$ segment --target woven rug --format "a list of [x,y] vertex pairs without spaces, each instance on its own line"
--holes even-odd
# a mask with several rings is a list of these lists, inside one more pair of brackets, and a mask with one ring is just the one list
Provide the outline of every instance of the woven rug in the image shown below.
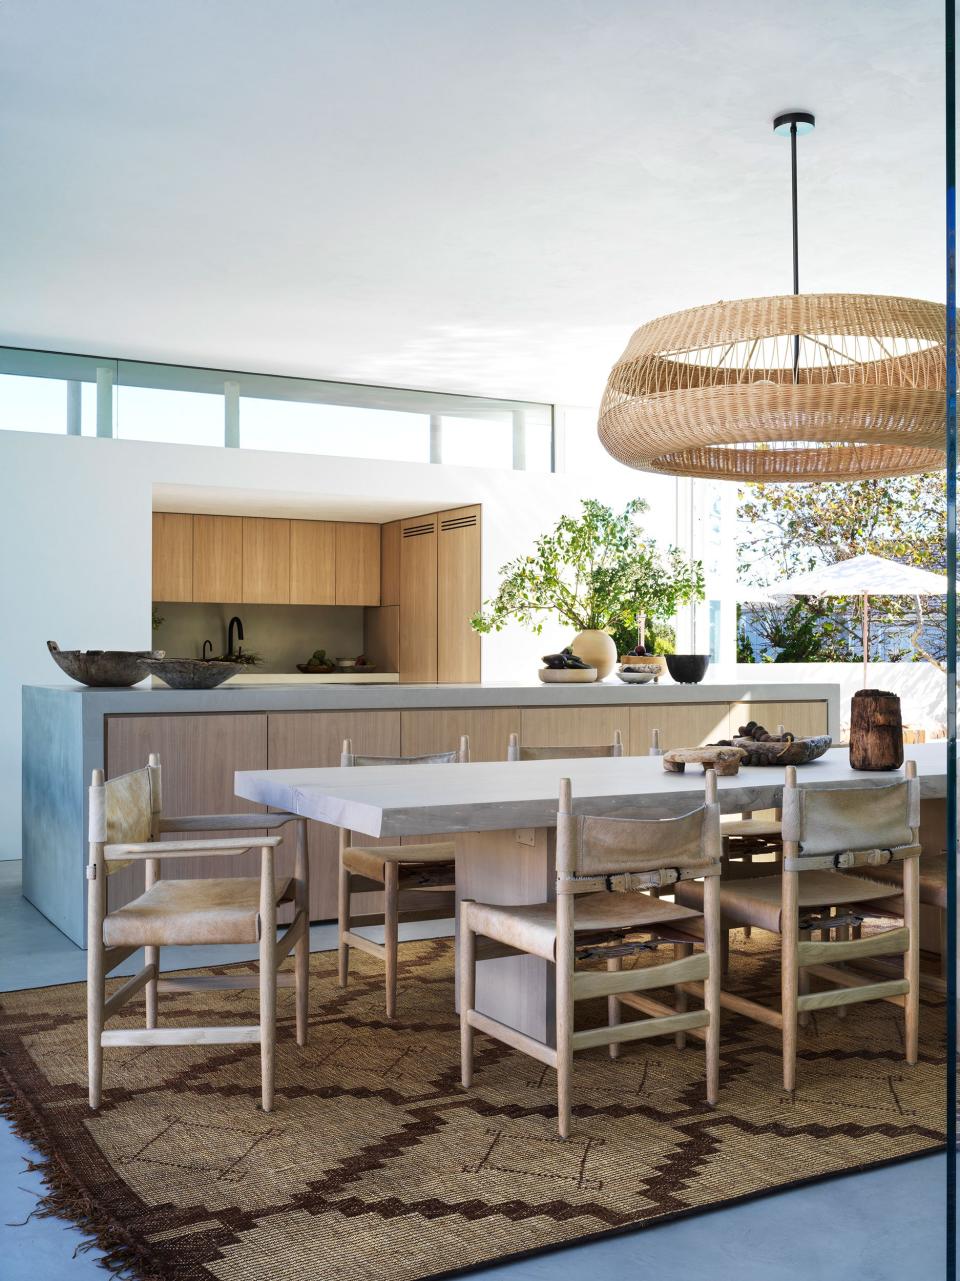
[[[292,992],[281,991],[277,1110],[267,1117],[258,1110],[258,1052],[255,1046],[108,1049],[104,1107],[94,1116],[85,1103],[85,987],[73,985],[6,994],[0,1005],[0,1059],[7,1089],[4,1107],[19,1133],[39,1146],[48,1188],[46,1210],[79,1222],[108,1253],[108,1264],[133,1276],[168,1281],[341,1281],[369,1276],[410,1281],[759,1195],[768,1190],[938,1149],[944,1141],[944,1004],[937,998],[923,999],[920,1065],[908,1069],[902,1059],[902,1013],[885,1002],[817,1015],[800,1035],[799,1088],[792,1103],[781,1091],[778,1035],[770,1029],[724,1014],[720,1106],[705,1106],[701,1043],[677,1051],[671,1040],[633,1044],[615,1062],[601,1049],[576,1056],[573,1137],[562,1143],[555,1129],[555,1074],[479,1034],[475,1088],[461,1090],[450,941],[409,944],[401,950],[400,1018],[393,1027],[383,1019],[382,968],[355,952],[350,989],[337,989],[333,953],[312,956],[310,1046],[298,1050],[292,1035]],[[230,992],[161,997],[162,1024],[254,1020],[254,993]],[[777,971],[769,935],[740,946],[727,987],[752,993],[775,992]],[[586,1022],[603,1018],[603,1003],[587,1003]],[[126,1022],[140,1024],[143,1003],[136,1001]]]

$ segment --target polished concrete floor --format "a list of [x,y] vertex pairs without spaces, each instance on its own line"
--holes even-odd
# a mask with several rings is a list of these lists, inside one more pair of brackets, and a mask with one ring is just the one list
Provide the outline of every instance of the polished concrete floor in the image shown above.
[[[863,1174],[851,1175],[671,1223],[484,1269],[472,1275],[498,1281],[572,1281],[601,1276],[670,1275],[689,1281],[799,1281],[862,1278],[866,1281],[937,1281],[945,1276],[945,1232],[944,1157],[927,1157]],[[84,1240],[80,1231],[58,1219],[31,1217],[42,1189],[42,1175],[27,1168],[36,1154],[0,1121],[0,1278],[4,1281],[104,1281],[97,1250],[75,1253]],[[20,896],[20,864],[0,862],[0,990],[78,981],[84,978],[85,956]],[[163,960],[169,968],[251,957],[252,948],[168,949]],[[323,926],[312,929],[311,941],[315,951],[333,946],[333,930]],[[135,956],[128,963],[131,973],[141,963]],[[321,1264],[315,1281],[324,1281]]]

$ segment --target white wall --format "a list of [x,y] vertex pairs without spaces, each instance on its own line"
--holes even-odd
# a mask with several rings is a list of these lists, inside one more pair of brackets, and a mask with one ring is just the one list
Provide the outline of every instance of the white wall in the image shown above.
[[[575,512],[579,496],[596,496],[618,504],[637,492],[651,500],[650,532],[663,530],[669,490],[653,478],[621,467],[593,449],[593,418],[584,410],[574,440],[567,432],[569,475],[551,475],[23,433],[0,432],[0,546],[2,553],[0,656],[0,858],[20,857],[20,691],[23,684],[64,683],[44,645],[51,638],[65,648],[142,649],[151,646],[151,514],[154,485],[186,493],[232,492],[247,510],[281,512],[285,502],[296,502],[298,514],[324,515],[334,503],[342,515],[355,502],[369,520],[379,503],[386,519],[397,515],[398,498],[408,515],[476,502],[483,504],[483,597],[495,593],[500,565],[522,552],[564,512]],[[539,639],[518,627],[483,639],[482,655],[484,680],[533,679],[539,655],[572,639],[569,629],[550,626]]]
[[[869,665],[868,686],[896,693],[900,698],[904,724],[931,732],[946,732],[946,675],[925,661],[921,662],[874,662]],[[718,671],[718,678],[749,682],[753,680],[767,685],[771,682],[813,682],[836,683],[840,685],[840,708],[841,726],[849,727],[851,697],[863,684],[863,663],[851,663],[733,664]]]

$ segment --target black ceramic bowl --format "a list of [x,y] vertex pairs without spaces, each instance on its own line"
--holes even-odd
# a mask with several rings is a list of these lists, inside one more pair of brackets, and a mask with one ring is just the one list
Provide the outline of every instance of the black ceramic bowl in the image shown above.
[[699,683],[704,678],[710,662],[710,655],[695,655],[667,654],[665,658],[668,671],[673,680],[679,683]]

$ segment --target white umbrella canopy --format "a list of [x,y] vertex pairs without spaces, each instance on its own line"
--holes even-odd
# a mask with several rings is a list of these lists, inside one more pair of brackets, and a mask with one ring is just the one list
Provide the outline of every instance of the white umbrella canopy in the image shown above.
[[805,574],[769,585],[765,590],[771,594],[822,596],[861,596],[863,600],[863,682],[866,689],[869,646],[869,596],[916,596],[947,595],[949,584],[947,576],[871,554],[863,554],[820,567]]

